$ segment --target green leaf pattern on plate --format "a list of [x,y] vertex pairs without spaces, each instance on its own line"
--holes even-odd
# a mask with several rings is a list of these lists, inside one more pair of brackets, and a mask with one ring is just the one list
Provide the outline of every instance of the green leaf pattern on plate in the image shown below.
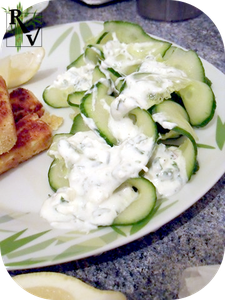
[[197,143],[197,147],[199,148],[210,149],[215,149],[215,147],[210,145]]
[[[69,53],[70,58],[70,62],[74,61],[81,53],[81,43],[80,38],[77,32],[73,32],[70,42]],[[70,27],[64,32],[60,35],[54,43],[50,50],[48,55],[50,56],[59,46],[63,44],[64,40],[68,37],[73,30],[73,27]],[[92,32],[88,24],[86,23],[80,23],[79,30],[80,28],[80,34],[84,43],[92,36]]]
[[92,32],[88,24],[86,23],[80,23],[80,31],[82,38],[85,44],[87,41],[87,40],[93,36]]
[[216,141],[218,146],[220,150],[222,150],[225,142],[225,123],[223,123],[219,115],[217,118],[216,135]]
[[23,250],[14,251],[14,252],[7,255],[8,258],[12,259],[17,257],[34,253],[42,250],[46,248],[50,245],[54,243],[57,240],[53,238],[48,240],[47,240],[43,242],[35,244],[34,246],[26,247],[28,248],[23,248]]
[[81,53],[80,39],[77,33],[75,32],[74,32],[71,39],[70,44],[70,62],[73,62]]
[[73,27],[71,27],[67,29],[64,33],[59,36],[55,42],[50,50],[48,55],[50,56],[63,42],[71,32],[73,29]]
[[18,238],[28,229],[25,229],[11,236],[0,242],[0,247],[2,256],[3,255],[5,255],[35,240],[46,233],[50,231],[50,230],[42,232],[35,234],[19,239]]
[[[44,257],[35,257],[40,252],[55,243],[55,247],[59,247],[63,244],[67,245],[68,242],[72,242],[73,244],[57,255],[45,258],[49,261],[55,261],[68,258],[73,255],[78,255],[99,249],[111,243],[120,238],[126,237],[135,233],[142,229],[153,217],[161,205],[161,201],[149,216],[144,221],[132,226],[114,226],[108,227],[108,233],[103,230],[107,228],[102,227],[90,233],[90,238],[83,240],[82,239],[83,234],[75,231],[69,231],[63,235],[41,241],[40,238],[52,230],[50,230],[41,232],[21,238],[20,237],[25,235],[27,231],[27,228],[11,235],[0,242],[0,247],[3,258],[6,254],[9,260],[24,256],[29,256],[29,259],[7,263],[6,266],[11,267],[17,267],[33,265],[46,262]],[[0,220],[11,221],[15,219],[9,215],[0,216]],[[95,235],[102,231],[103,234],[96,236]],[[81,242],[78,241],[78,238],[82,240]],[[29,244],[33,241],[32,245]]]

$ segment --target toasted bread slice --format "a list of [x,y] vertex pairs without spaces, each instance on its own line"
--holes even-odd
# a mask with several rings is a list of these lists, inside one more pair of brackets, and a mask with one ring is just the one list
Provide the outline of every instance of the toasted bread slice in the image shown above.
[[37,154],[49,148],[52,141],[52,131],[49,125],[40,119],[36,113],[32,113],[25,116],[16,123],[17,139],[16,145],[7,153],[2,154],[0,157],[0,174],[4,173],[10,169],[15,167],[22,162],[27,160]]
[[5,81],[4,80],[2,76],[0,76],[0,155],[4,153],[9,151],[16,143],[17,139],[16,129],[15,125],[14,118],[11,106],[9,99],[9,96]]

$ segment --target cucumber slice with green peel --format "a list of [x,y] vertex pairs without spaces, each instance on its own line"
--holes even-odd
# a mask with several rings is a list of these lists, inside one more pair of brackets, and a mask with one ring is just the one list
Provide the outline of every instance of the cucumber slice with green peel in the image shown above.
[[197,141],[197,136],[194,130],[190,124],[188,120],[188,118],[187,114],[182,106],[175,102],[170,100],[166,100],[159,104],[154,106],[151,111],[154,120],[159,123],[162,127],[166,129],[170,129],[177,133],[181,135],[187,136],[194,144],[196,139]]
[[85,124],[81,115],[82,114],[78,114],[78,115],[74,117],[73,123],[70,131],[71,134],[76,134],[74,133],[88,131],[91,129]]
[[112,82],[112,85],[114,89],[114,92],[116,92],[117,97],[119,93],[119,89],[117,88],[120,88],[119,81],[123,79],[121,78],[124,78],[124,75],[121,74],[114,69],[112,68],[107,68],[107,71],[110,78]]
[[69,133],[61,133],[59,134],[55,134],[53,137],[52,143],[51,144],[48,150],[48,154],[52,157],[54,157],[54,155],[51,155],[51,151],[53,154],[56,150],[57,152],[58,147],[57,149],[57,144],[59,140],[64,138],[66,139],[71,136],[73,135]]
[[77,59],[72,62],[67,66],[67,70],[73,67],[74,67],[78,68],[87,64],[87,62],[86,62],[84,53],[82,53]]
[[110,105],[114,99],[114,97],[107,95],[108,91],[108,86],[100,82],[98,82],[92,90],[92,93],[87,94],[84,96],[80,105],[80,109],[82,114],[88,118],[92,118],[94,122],[100,135],[105,139],[108,144],[112,146],[113,145],[117,143],[116,139],[114,137],[108,127],[108,124],[110,113],[107,108],[105,104],[107,104],[107,106],[111,106]]
[[111,32],[111,33],[115,32],[117,37],[119,41],[127,44],[132,43],[137,43],[150,42],[161,43],[163,48],[165,48],[165,44],[169,49],[171,43],[158,40],[152,37],[146,33],[140,25],[134,23],[123,21],[107,21],[105,22],[104,23],[104,32]]
[[[164,141],[165,140],[172,139],[176,139],[180,137],[180,133],[174,131],[172,130],[167,131],[169,132],[164,133],[160,133],[160,139],[160,140]],[[160,132],[160,130],[158,131]]]
[[124,21],[105,21],[104,24],[104,28],[102,32],[98,36],[93,38],[89,40],[89,43],[95,44],[99,44],[103,45],[107,43],[108,41],[113,40],[113,33],[115,33],[118,40],[122,43],[128,44],[137,43],[151,43],[151,47],[153,51],[152,54],[156,56],[156,55],[160,54],[163,56],[166,51],[171,47],[171,43],[153,38],[143,30],[141,26],[137,24]]
[[114,83],[118,78],[120,78],[124,76],[118,72],[114,69],[110,67],[111,68],[107,68],[108,72],[109,70],[110,76]]
[[45,88],[45,89],[42,96],[45,103],[52,107],[57,108],[62,108],[69,107],[69,105],[67,101],[68,95],[74,91],[74,88],[70,86],[68,88],[64,89],[60,89],[53,86],[49,86]]
[[107,32],[103,32],[103,34],[101,34],[96,43],[97,44],[101,44],[101,45],[105,44],[109,41],[113,39],[112,34],[113,33]]
[[141,132],[145,134],[146,136],[151,137],[152,137],[155,143],[158,137],[157,127],[151,116],[151,115],[148,111],[138,108],[136,108],[129,112],[128,117],[132,119],[135,125],[139,127]]
[[67,66],[67,70],[73,67],[79,68],[80,67],[84,66],[88,63],[98,64],[99,59],[104,59],[104,54],[103,54],[101,46],[95,45],[87,45],[83,53],[75,60]]
[[[87,117],[93,119],[95,124],[98,129],[99,134],[105,139],[108,144],[112,146],[117,144],[117,140],[113,135],[108,125],[109,121],[109,115],[110,117],[108,106],[106,109],[105,105],[106,103],[109,107],[115,98],[110,96],[105,95],[106,87],[101,84],[97,84],[97,91],[93,92],[94,93],[84,97],[80,106],[81,112]],[[151,115],[146,111],[139,108],[136,108],[129,112],[128,117],[132,119],[134,124],[138,126],[141,132],[148,136],[153,138],[155,142],[158,136],[157,133],[157,128],[155,123],[152,119]]]
[[[87,91],[77,91],[68,95],[67,101],[70,106],[77,106],[77,108],[80,104],[82,99]],[[106,77],[104,73],[100,70],[99,66],[96,66],[94,69],[92,77],[92,83],[93,85],[98,82],[98,81],[102,79],[106,79]]]
[[66,168],[65,163],[63,159],[54,159],[50,166],[48,173],[48,178],[49,184],[53,191],[56,192],[59,188],[64,187],[68,187],[69,185],[68,179],[66,177],[68,173],[68,169]]
[[163,61],[165,64],[181,70],[185,72],[187,76],[191,79],[200,81],[204,82],[205,80],[205,71],[202,63],[201,60],[195,51],[191,50],[184,50],[180,48],[173,46],[171,46],[165,53],[163,57]]
[[198,127],[202,127],[206,125],[210,122],[214,115],[216,107],[216,103],[214,94],[210,86],[203,82],[196,81],[192,81],[188,86],[180,90],[179,94],[181,97],[186,110],[189,116],[191,125]]
[[67,101],[69,105],[70,106],[74,106],[79,107],[80,104],[82,99],[84,96],[86,92],[87,91],[78,91],[80,92],[75,92],[68,95],[67,100]]
[[92,82],[93,85],[97,83],[98,81],[102,79],[106,79],[106,75],[101,71],[99,66],[96,66],[94,69],[93,73]]
[[179,148],[182,152],[183,157],[185,158],[186,166],[186,171],[188,179],[189,181],[191,177],[198,169],[197,156],[197,147],[196,143],[193,143],[189,138],[185,138],[184,140],[179,147]]
[[100,45],[88,45],[85,50],[84,53],[85,61],[88,63],[98,64],[99,60],[104,60],[104,55],[102,51],[102,49]]
[[127,50],[130,55],[135,59],[143,59],[147,57],[148,55],[152,55],[156,57],[160,54],[160,57],[162,57],[166,52],[170,46],[169,44],[162,41],[163,42],[148,41],[150,42],[138,43],[132,43],[132,42],[127,46]]
[[[46,87],[43,93],[43,98],[46,103],[50,106],[57,108],[69,107],[71,105],[79,105],[80,101],[79,100],[82,93],[77,94],[69,99],[68,100],[69,95],[78,92],[83,92],[89,90],[92,86],[92,82],[101,76],[106,77],[100,70],[96,71],[98,68],[91,63],[90,64],[86,64],[77,68],[77,67],[70,68],[58,77],[56,81],[54,81],[52,85]],[[94,72],[95,74],[95,78],[93,78]]]
[[137,192],[137,199],[133,202],[121,213],[114,219],[113,224],[114,225],[130,225],[138,222],[142,220],[150,214],[156,203],[156,190],[153,184],[148,180],[144,178],[140,177],[141,178],[132,178],[127,180],[122,186],[132,186]]

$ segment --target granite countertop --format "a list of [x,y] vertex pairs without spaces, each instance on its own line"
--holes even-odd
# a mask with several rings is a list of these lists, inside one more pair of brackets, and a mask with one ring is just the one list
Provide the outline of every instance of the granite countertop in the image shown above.
[[[141,299],[177,299],[179,287],[179,279],[183,270],[188,267],[205,265],[220,264],[223,258],[225,241],[225,175],[197,203],[174,220],[165,225],[155,232],[126,245],[97,256],[48,267],[19,271],[8,271],[12,276],[18,274],[37,271],[53,271],[65,273],[79,278],[92,285],[101,289],[108,289],[119,290],[126,294],[128,300]],[[85,20],[96,20],[103,21],[115,19],[126,20],[138,23],[148,32],[176,43],[186,48],[196,50],[199,55],[225,73],[225,60],[223,44],[219,32],[211,20],[204,13],[194,19],[182,22],[172,23],[153,21],[143,18],[137,13],[135,0],[116,1],[100,6],[89,6],[79,1],[65,0],[50,1],[49,5],[42,13],[45,26]]]

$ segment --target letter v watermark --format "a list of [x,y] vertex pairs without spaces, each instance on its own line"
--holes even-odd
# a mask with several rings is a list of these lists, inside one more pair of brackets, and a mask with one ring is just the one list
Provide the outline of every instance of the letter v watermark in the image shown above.
[[38,28],[38,29],[35,36],[34,37],[33,41],[32,39],[32,35],[30,34],[26,34],[27,37],[29,41],[31,46],[33,46],[36,40],[40,30],[42,29],[40,28]]

